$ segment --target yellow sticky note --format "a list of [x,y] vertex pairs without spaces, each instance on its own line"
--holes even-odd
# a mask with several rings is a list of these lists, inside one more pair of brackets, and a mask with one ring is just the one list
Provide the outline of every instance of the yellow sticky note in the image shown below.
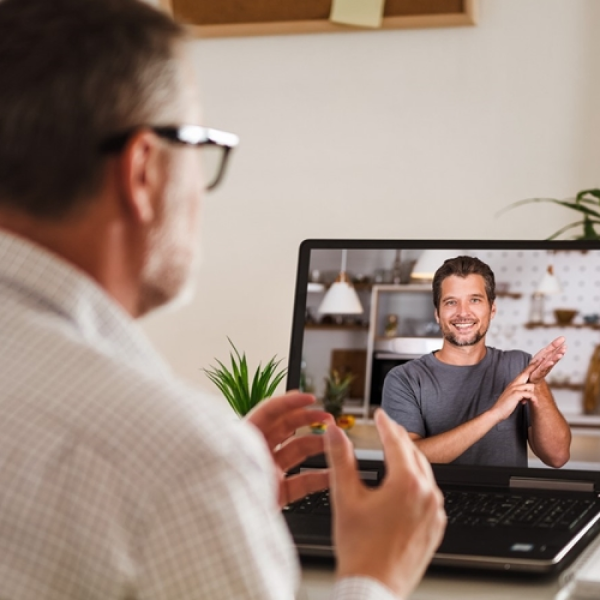
[[382,22],[385,0],[333,0],[329,19],[333,22],[348,25],[376,28],[380,27]]

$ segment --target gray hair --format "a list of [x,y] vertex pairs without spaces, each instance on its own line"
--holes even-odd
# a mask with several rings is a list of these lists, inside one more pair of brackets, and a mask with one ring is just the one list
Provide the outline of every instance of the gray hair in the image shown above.
[[178,74],[175,46],[177,42],[185,38],[185,30],[162,12],[138,0],[0,0],[0,206],[27,213],[38,218],[59,219],[73,212],[100,190],[106,159],[99,150],[100,142],[109,135],[151,122],[161,107],[168,105]]

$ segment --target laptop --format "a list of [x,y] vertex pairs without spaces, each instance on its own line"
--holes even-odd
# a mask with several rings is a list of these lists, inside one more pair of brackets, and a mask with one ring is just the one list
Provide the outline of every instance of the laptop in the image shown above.
[[[340,378],[350,374],[344,413],[355,419],[354,432],[372,430],[372,413],[380,405],[383,382],[390,369],[441,348],[442,337],[433,314],[431,276],[445,259],[461,255],[475,256],[489,265],[495,273],[497,311],[486,336],[486,345],[504,350],[517,349],[533,354],[560,335],[567,337],[568,352],[547,378],[557,405],[568,421],[575,437],[593,441],[600,430],[600,242],[590,241],[389,240],[335,240],[309,239],[300,245],[287,384],[288,389],[304,389],[323,399],[326,379],[334,369]],[[433,559],[434,566],[550,574],[564,569],[600,533],[600,450],[587,456],[572,451],[571,460],[560,468],[550,468],[529,451],[526,465],[433,464],[434,475],[444,495],[448,521],[444,538]],[[300,556],[333,556],[331,513],[327,491],[310,496],[285,508],[284,514]],[[355,451],[361,477],[367,486],[377,486],[386,473],[381,449],[360,443]],[[323,455],[306,460],[296,471],[326,467]],[[352,293],[340,294],[335,283],[347,279],[352,285]]]

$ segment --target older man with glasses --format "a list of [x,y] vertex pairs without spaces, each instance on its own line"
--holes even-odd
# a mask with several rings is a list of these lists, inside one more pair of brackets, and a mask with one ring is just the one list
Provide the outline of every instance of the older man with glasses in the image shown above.
[[187,53],[185,30],[162,13],[137,0],[2,0],[0,6],[0,373],[0,598],[60,600],[76,599],[292,599],[297,586],[298,564],[280,509],[280,505],[332,484],[339,577],[332,594],[338,598],[405,598],[418,582],[442,534],[445,518],[441,497],[426,461],[402,430],[380,413],[377,420],[388,461],[388,477],[378,491],[367,491],[359,480],[350,441],[332,424],[324,439],[333,475],[309,473],[287,478],[284,471],[324,448],[320,437],[289,438],[297,427],[329,417],[321,411],[306,410],[315,398],[295,392],[263,402],[245,421],[235,421],[221,404],[176,379],[134,323],[134,319],[178,298],[194,278],[202,199],[221,179],[236,136],[202,126],[198,89]]

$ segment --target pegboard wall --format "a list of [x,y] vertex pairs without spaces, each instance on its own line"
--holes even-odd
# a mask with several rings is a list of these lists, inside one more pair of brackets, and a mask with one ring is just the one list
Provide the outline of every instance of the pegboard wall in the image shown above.
[[[568,352],[552,372],[548,379],[560,384],[583,385],[594,348],[600,343],[600,330],[589,326],[561,326],[556,323],[553,311],[557,308],[573,309],[578,311],[572,325],[584,325],[584,316],[600,314],[600,252],[564,251],[556,252],[536,251],[481,251],[472,253],[490,265],[495,274],[497,284],[508,287],[509,294],[497,297],[497,313],[488,333],[488,344],[502,349],[517,348],[533,354],[559,336],[563,336],[567,339]],[[544,298],[544,323],[550,327],[528,329],[526,325],[530,319],[533,295],[549,265],[553,267],[554,273],[560,284],[561,292]],[[561,408],[568,412],[580,412],[583,391],[579,390],[555,389],[554,395]],[[521,297],[512,297],[517,293]]]

